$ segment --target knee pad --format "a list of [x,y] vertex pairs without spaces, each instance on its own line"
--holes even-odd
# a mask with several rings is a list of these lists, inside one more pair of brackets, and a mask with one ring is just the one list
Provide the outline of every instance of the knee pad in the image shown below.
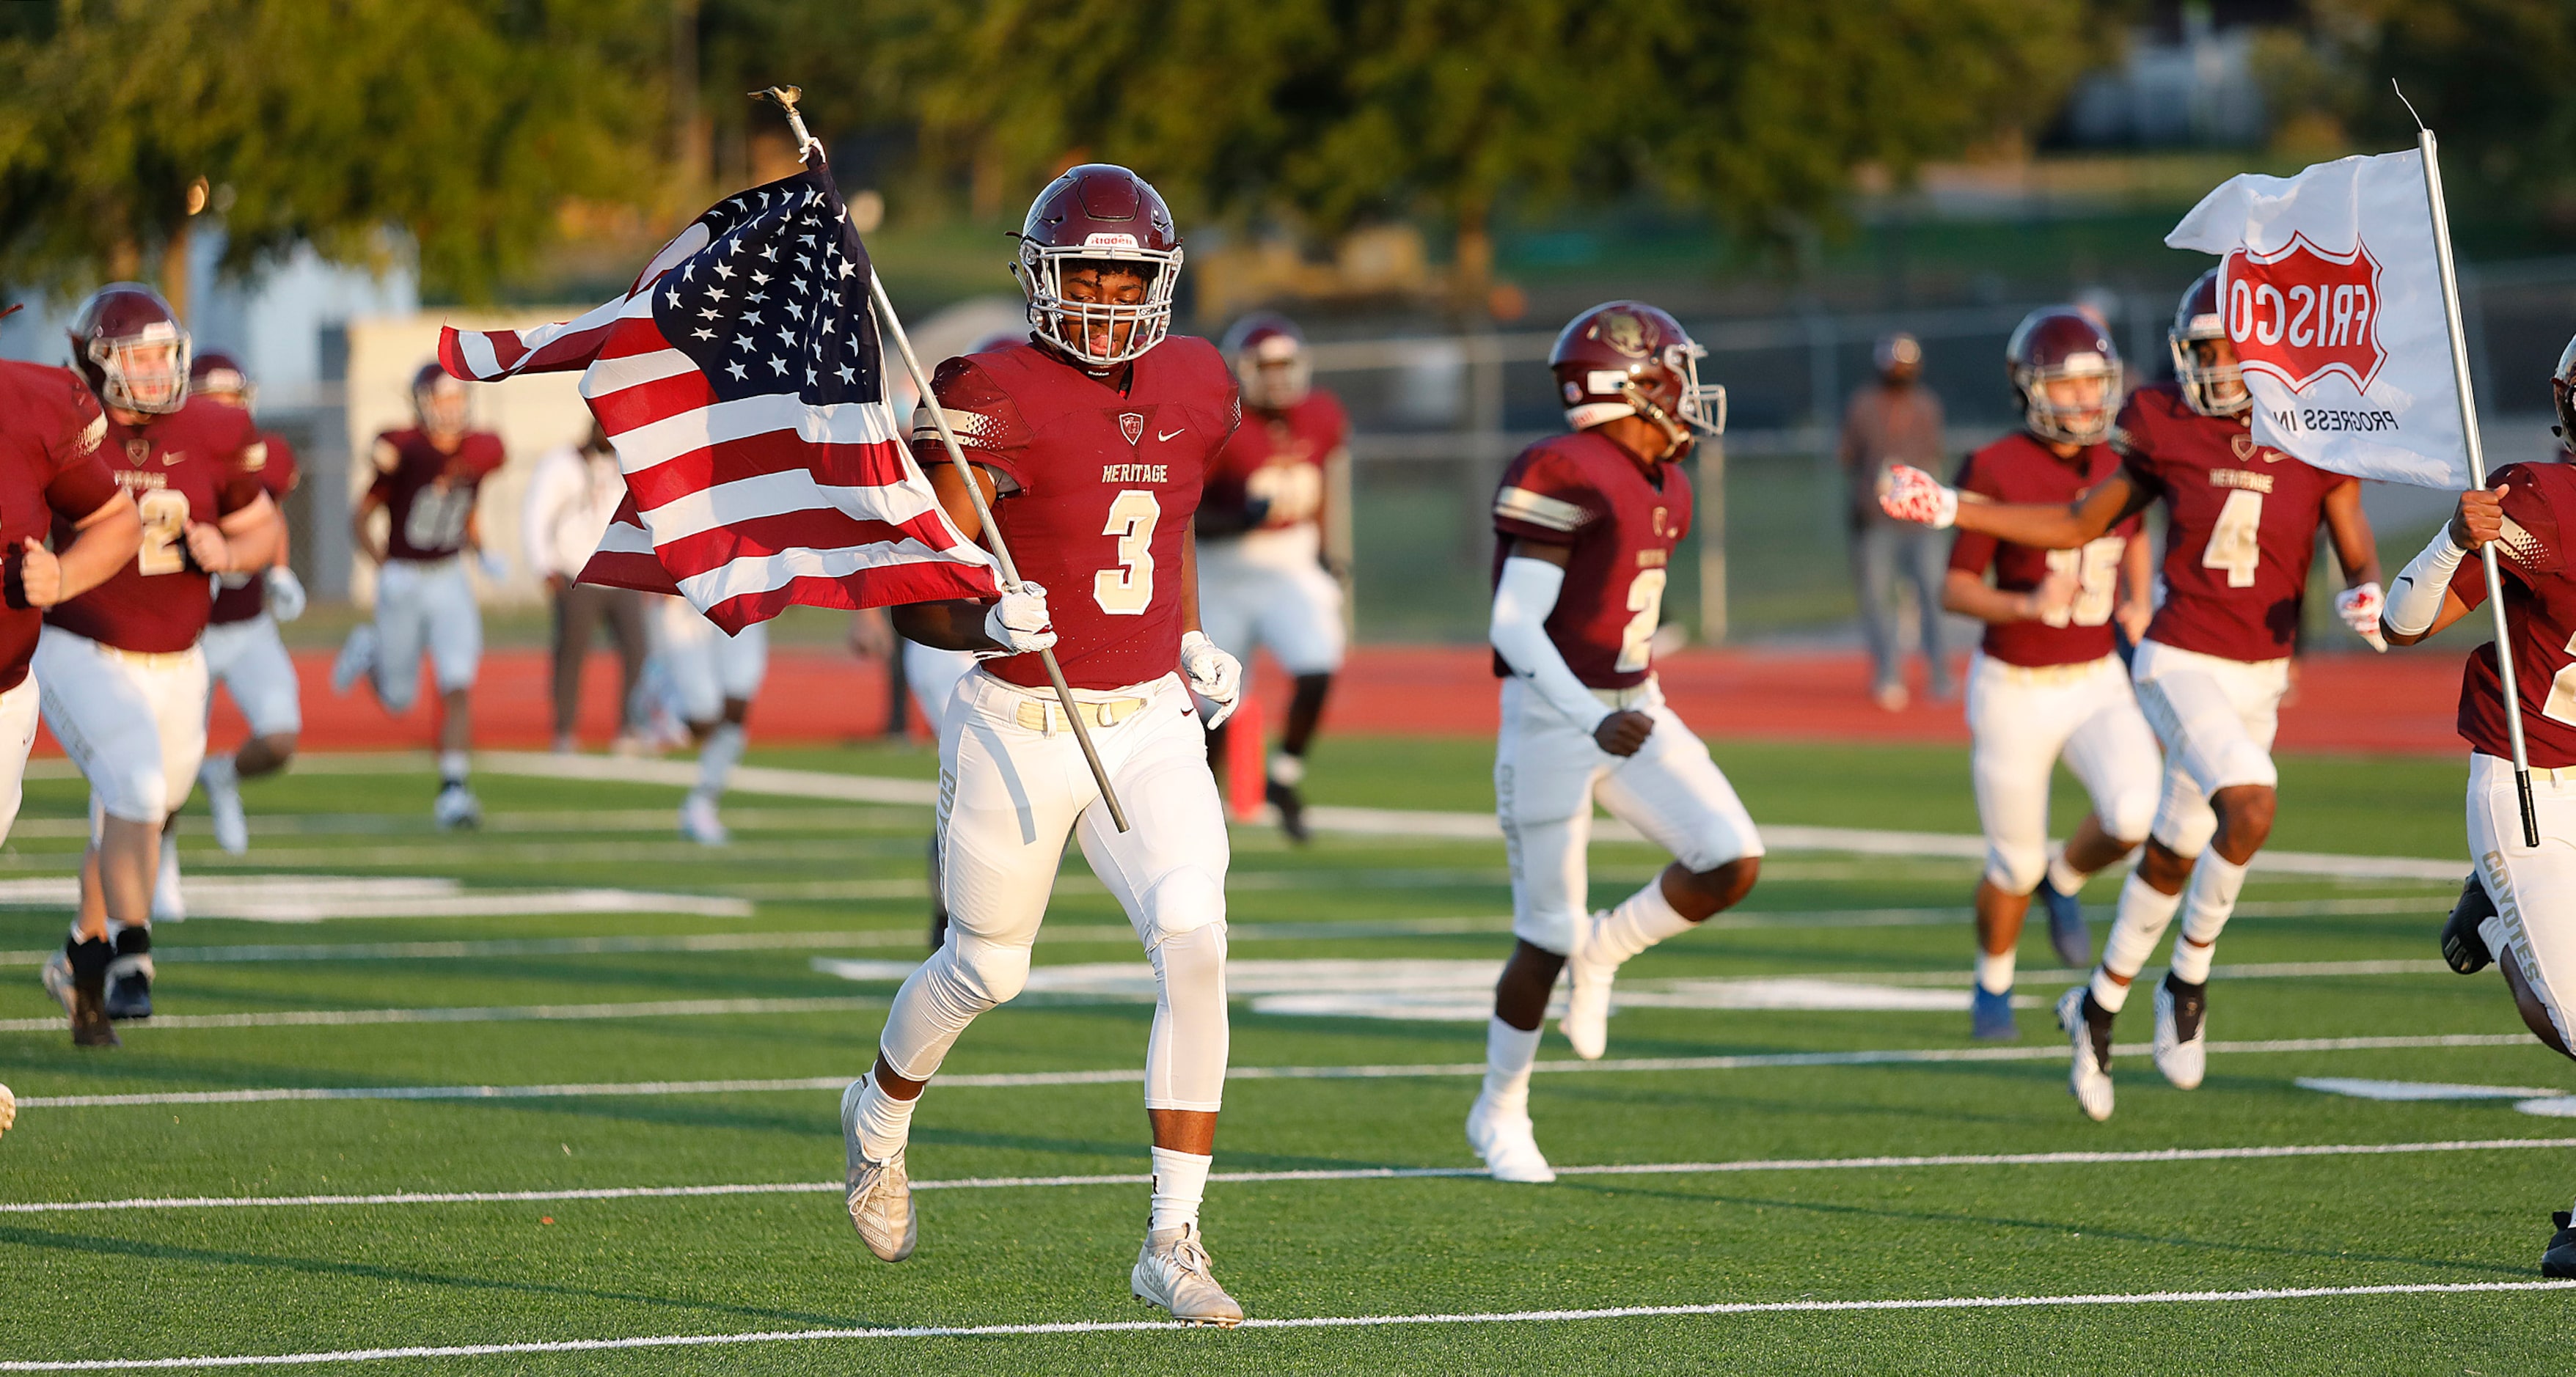
[[376,695],[380,705],[391,716],[402,716],[409,712],[417,700],[417,667],[413,679],[398,683],[393,682],[380,672],[375,676]]
[[1151,953],[1158,984],[1158,1005],[1148,1049],[1145,1099],[1148,1108],[1214,1112],[1221,1108],[1230,1037],[1225,985],[1225,940],[1220,926],[1204,926],[1162,940]]
[[2044,847],[2021,844],[2008,845],[1990,842],[1985,876],[1997,889],[2011,895],[2025,895],[2034,891],[2047,873],[2047,855]]
[[2116,839],[2133,844],[2143,840],[2153,827],[2159,800],[2158,792],[2151,788],[2136,788],[2123,791],[2110,800],[2108,812],[2098,818],[2103,829]]
[[1031,964],[1030,949],[1024,945],[1004,945],[953,929],[950,943],[934,961],[946,958],[952,969],[955,988],[975,1004],[987,1009],[1009,1001],[1025,988]]
[[2248,785],[2278,788],[2277,768],[2267,752],[2252,741],[2239,739],[2228,743],[2221,751],[2216,762],[2217,777],[2207,792],[2214,794],[2220,789]]
[[1221,931],[1227,913],[1222,885],[1209,871],[1195,866],[1182,866],[1167,873],[1141,896],[1144,941],[1149,951],[1176,937],[1216,924]]

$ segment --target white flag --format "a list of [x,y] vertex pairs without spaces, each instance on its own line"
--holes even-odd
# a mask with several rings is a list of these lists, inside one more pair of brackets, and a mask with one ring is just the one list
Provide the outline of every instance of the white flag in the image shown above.
[[2409,151],[2318,164],[2291,178],[2239,174],[2213,191],[2165,238],[2168,246],[2222,255],[2222,315],[2253,401],[2253,438],[2325,470],[2457,491],[2470,483],[2422,154]]

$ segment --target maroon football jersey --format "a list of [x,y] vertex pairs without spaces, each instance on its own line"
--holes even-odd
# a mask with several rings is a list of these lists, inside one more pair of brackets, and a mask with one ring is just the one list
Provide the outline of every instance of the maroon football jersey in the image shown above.
[[[2576,562],[2570,561],[2568,541],[2576,538],[2576,464],[2546,462],[2510,465],[2490,475],[2489,484],[2511,484],[2503,505],[2506,525],[2496,547],[2516,670],[2529,763],[2540,768],[2576,767]],[[2465,665],[2457,721],[2458,731],[2474,750],[2501,758],[2512,758],[2493,642],[2472,650]],[[2471,609],[2483,605],[2487,592],[2482,558],[2464,559],[2449,587]]]
[[[1182,626],[1182,546],[1211,462],[1240,420],[1234,379],[1213,346],[1195,337],[1171,336],[1133,363],[1122,390],[1033,345],[1016,343],[941,364],[932,388],[972,460],[994,472],[1001,493],[993,517],[1022,577],[1047,588],[1060,665],[1072,687],[1106,690],[1152,681],[1177,670]],[[989,671],[1026,688],[1048,684],[1039,656],[1021,655],[987,661]],[[936,437],[917,437],[914,450],[924,466],[949,462]]]
[[[1676,464],[1656,464],[1652,474],[1623,448],[1589,431],[1545,438],[1522,451],[1506,469],[1493,508],[1497,535],[1521,542],[1567,547],[1570,555],[1556,605],[1544,625],[1551,641],[1579,681],[1594,688],[1627,688],[1642,682],[1651,671],[1651,638],[1657,628],[1673,552],[1689,528],[1693,496],[1686,473]],[[1492,574],[1498,586],[1507,550],[1498,539]],[[1493,660],[1497,678],[1511,673],[1498,653]]]
[[455,555],[463,545],[482,479],[502,467],[506,457],[499,436],[488,432],[468,432],[453,454],[440,451],[419,429],[388,430],[377,438],[372,455],[377,472],[370,491],[384,502],[390,518],[387,552],[389,559],[435,561]]
[[1257,530],[1281,530],[1317,521],[1324,498],[1324,462],[1348,443],[1350,425],[1342,405],[1331,393],[1312,389],[1297,405],[1282,413],[1256,409],[1247,411],[1243,423],[1220,453],[1209,476],[1203,505],[1212,511],[1240,512],[1253,499],[1268,501],[1267,512]]
[[[1992,535],[1960,530],[1947,567],[1982,577],[1991,566],[1997,589],[2019,593],[2036,589],[2052,570],[2066,568],[2077,572],[2078,592],[2070,609],[2040,620],[1987,624],[1982,643],[1984,654],[2006,663],[2031,667],[2086,663],[2116,652],[2112,625],[2122,556],[2141,524],[2134,516],[2077,550],[2048,550],[2002,541]],[[2062,505],[2118,470],[2121,460],[2107,445],[2093,445],[2064,460],[2028,433],[2015,433],[1972,453],[1954,486],[2001,503]]]
[[[255,446],[249,452],[251,466],[262,488],[281,506],[299,477],[295,456],[285,441],[273,433],[261,433]],[[264,581],[259,573],[221,576],[216,580],[210,623],[219,625],[249,620],[264,611]]]
[[2203,416],[2187,407],[2176,385],[2168,382],[2134,391],[2120,414],[2111,439],[2135,481],[2167,503],[2170,520],[2162,572],[2167,595],[2147,634],[2161,644],[2243,662],[2285,659],[2292,651],[2326,495],[2357,479],[2317,469],[2253,440],[2247,419]]
[[[118,489],[100,455],[108,425],[89,389],[67,369],[0,360],[0,548],[13,586],[27,539],[45,540],[56,518],[70,526],[113,500]],[[23,683],[41,630],[43,614],[16,599],[0,609],[0,692]]]
[[[184,532],[191,522],[212,522],[254,504],[263,493],[251,461],[259,440],[246,411],[200,396],[189,398],[181,410],[130,428],[110,417],[100,453],[109,475],[135,497],[145,533],[138,555],[103,583],[47,612],[46,623],[122,650],[155,653],[182,652],[197,642],[211,614],[206,572],[189,553]],[[72,521],[58,517],[53,528],[58,549],[74,538]]]

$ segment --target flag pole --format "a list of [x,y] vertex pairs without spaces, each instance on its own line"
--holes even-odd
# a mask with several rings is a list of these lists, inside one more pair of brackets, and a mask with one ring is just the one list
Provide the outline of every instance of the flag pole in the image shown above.
[[[2471,487],[2486,488],[2487,475],[2466,342],[2435,136],[2418,118],[2419,144],[2448,328],[2449,341]],[[2495,543],[2480,546],[2488,602],[2492,612],[2499,679],[2517,788],[2521,826],[2525,845],[2536,849],[2541,842],[2530,776],[2518,687]]]
[[[954,433],[877,274],[871,264],[869,288],[874,309],[897,348],[952,463],[969,496],[1006,588],[1015,590],[1023,584],[990,508]],[[1131,830],[1088,731],[1084,717],[1051,648],[1038,653],[1076,741],[1093,776],[1117,833]],[[773,86],[750,95],[777,106],[783,113],[797,142],[800,163],[820,150],[819,142],[812,139],[796,107],[802,88]]]

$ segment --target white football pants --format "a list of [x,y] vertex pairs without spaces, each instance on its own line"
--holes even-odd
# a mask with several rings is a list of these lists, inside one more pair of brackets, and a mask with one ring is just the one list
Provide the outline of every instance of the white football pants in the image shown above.
[[2115,655],[2075,666],[2021,667],[1979,654],[1973,656],[1964,706],[1973,737],[1972,774],[1982,827],[1988,846],[1987,879],[2006,894],[2025,895],[2037,888],[2047,871],[2048,805],[2053,767],[2062,754],[2071,772],[2085,785],[2104,831],[2132,844],[2144,838],[2156,815],[2162,771],[2156,741],[2140,711],[2127,669]]
[[[2468,842],[2477,870],[2498,911],[2485,930],[2499,960],[2510,951],[2566,1046],[2576,1047],[2576,1029],[2567,1000],[2576,993],[2576,769],[2532,770],[2532,784],[2542,843],[2537,849],[2524,846],[2511,762],[2482,753],[2472,753],[2466,796]],[[2496,923],[2502,923],[2503,942],[2493,940]]]
[[1763,854],[1762,842],[1748,813],[1698,737],[1667,707],[1653,680],[1628,693],[1628,707],[1653,716],[1655,728],[1637,754],[1622,758],[1601,750],[1594,738],[1515,677],[1503,680],[1495,772],[1497,807],[1511,868],[1516,936],[1552,953],[1569,954],[1589,905],[1586,857],[1595,800],[1694,872],[1704,872],[1735,859]]
[[2166,780],[2151,835],[2180,856],[2194,859],[2206,848],[2217,826],[2209,798],[2221,789],[2243,785],[2277,786],[2278,774],[2269,754],[2277,732],[2279,703],[2288,685],[2288,659],[2243,662],[2175,648],[2148,639],[2137,646],[2132,668],[2140,708],[2164,748]]
[[33,671],[16,686],[0,694],[0,840],[4,840],[22,805],[24,769],[39,723],[41,689]]
[[1277,532],[1252,532],[1237,538],[1204,540],[1197,546],[1201,624],[1212,642],[1248,666],[1256,648],[1266,648],[1282,670],[1294,677],[1333,673],[1342,665],[1345,649],[1341,585],[1317,562],[1318,537],[1311,525]]
[[407,713],[417,696],[420,661],[425,648],[432,660],[436,687],[442,695],[472,688],[478,673],[483,636],[479,610],[461,555],[434,561],[389,560],[379,569],[375,595],[374,623],[380,640],[374,677],[380,703],[393,715]]
[[736,635],[728,635],[681,597],[660,597],[650,623],[655,655],[661,656],[684,720],[702,724],[718,720],[728,699],[748,701],[756,697],[769,664],[767,623],[754,623]]
[[1114,720],[1089,729],[1131,828],[1118,833],[1052,692],[1033,693],[976,672],[960,681],[941,737],[941,882],[950,917],[945,944],[904,982],[889,1013],[881,1047],[890,1066],[906,1079],[928,1079],[973,1017],[1019,994],[1068,833],[1077,835],[1091,868],[1126,911],[1156,970],[1158,999],[1147,1055],[1146,1105],[1155,1109],[1217,1111],[1221,1103],[1229,1037],[1224,982],[1225,878],[1230,854],[1223,808],[1206,761],[1205,730],[1178,675],[1111,692],[1075,691],[1080,702],[1109,705]]
[[200,642],[211,681],[225,687],[256,737],[298,733],[301,728],[300,689],[293,663],[273,618],[264,612],[243,621],[209,625]]
[[961,682],[977,665],[972,651],[942,650],[899,637],[906,687],[934,739],[942,739],[954,696]]
[[34,655],[34,674],[41,687],[42,718],[90,785],[93,841],[105,815],[158,827],[188,798],[205,751],[208,679],[204,657],[196,646],[180,652],[152,653],[122,651],[48,625]]

